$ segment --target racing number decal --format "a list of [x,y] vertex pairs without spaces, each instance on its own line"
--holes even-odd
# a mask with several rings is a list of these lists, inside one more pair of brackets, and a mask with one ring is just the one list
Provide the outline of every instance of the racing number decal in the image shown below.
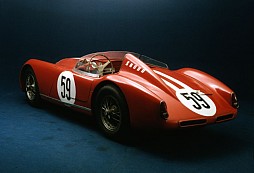
[[[163,80],[165,84],[174,90],[175,90],[176,94],[177,97],[182,104],[192,111],[200,115],[207,116],[211,116],[215,115],[216,111],[216,107],[214,103],[208,96],[201,92],[202,91],[192,89],[192,88],[179,80],[159,71],[155,70],[153,70],[155,73],[162,77],[162,82]],[[175,83],[182,87],[183,88],[180,88],[177,86],[173,84]]]
[[189,93],[181,93],[181,95],[182,95],[188,100],[192,100],[195,104],[192,106],[197,109],[202,109],[202,107],[209,109],[210,107],[210,106],[200,95],[195,92],[190,92],[190,96]]
[[61,101],[66,103],[73,104],[74,104],[76,95],[76,88],[74,78],[72,72],[68,71],[64,71],[59,75],[57,83],[57,87],[58,95]]
[[192,111],[198,114],[205,116],[213,116],[216,112],[216,107],[214,103],[208,96],[203,93],[199,91],[193,90],[183,89],[179,89],[176,91],[176,95],[181,102],[183,104]]
[[71,99],[71,88],[70,83],[71,85],[70,78],[66,78],[65,76],[61,76],[61,97],[64,98],[66,97],[68,101],[69,100]]

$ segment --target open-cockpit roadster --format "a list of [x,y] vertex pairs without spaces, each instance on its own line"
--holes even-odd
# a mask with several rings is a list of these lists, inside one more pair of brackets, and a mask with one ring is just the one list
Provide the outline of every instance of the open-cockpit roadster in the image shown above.
[[35,59],[30,59],[23,65],[20,76],[20,83],[28,101],[32,105],[38,105],[42,99],[63,105],[78,110],[85,112],[85,114],[95,116],[99,126],[106,135],[113,137],[124,135],[131,128],[157,128],[161,129],[186,127],[193,126],[198,126],[230,120],[236,117],[238,105],[235,93],[231,89],[221,82],[213,77],[201,71],[190,68],[184,68],[176,70],[170,70],[166,64],[151,58],[135,53],[123,51],[110,51],[94,53],[76,58],[65,58],[56,63],[51,63]]

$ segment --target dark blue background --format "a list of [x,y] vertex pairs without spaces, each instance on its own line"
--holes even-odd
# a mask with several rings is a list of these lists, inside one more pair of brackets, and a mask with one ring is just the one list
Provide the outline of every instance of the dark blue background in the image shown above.
[[[251,60],[253,56],[253,39],[251,35],[253,31],[253,1],[213,0],[85,0],[0,0],[0,100],[0,172],[141,172],[251,172],[253,168],[253,103],[252,99],[253,67]],[[46,103],[42,109],[34,108],[28,105],[23,94],[19,89],[18,80],[19,71],[23,63],[30,58],[37,58],[47,61],[56,62],[64,57],[79,56],[93,52],[108,50],[128,50],[144,54],[166,62],[171,69],[186,67],[193,67],[204,71],[216,77],[237,92],[240,102],[239,116],[235,120],[198,129],[175,132],[136,134],[132,144],[121,144],[103,137],[97,130],[93,121],[82,114],[71,111]]]
[[[92,52],[108,50],[128,50],[144,54],[166,62],[172,70],[183,67],[193,67],[204,71],[218,78],[236,91],[240,98],[250,98],[250,83],[254,81],[251,76],[253,65],[250,61],[253,56],[252,50],[253,48],[252,40],[250,35],[253,31],[251,25],[253,22],[253,10],[251,6],[251,1],[213,0],[209,1],[199,0],[141,0],[137,1],[127,0],[123,1],[115,0],[88,0],[90,1],[76,0],[33,1],[25,0],[22,1],[16,0],[9,1],[5,0],[1,0],[1,73],[7,71],[15,75],[24,61],[32,57],[54,62],[64,57],[79,56]],[[8,70],[10,67],[15,68],[13,66],[17,67],[16,69]]]

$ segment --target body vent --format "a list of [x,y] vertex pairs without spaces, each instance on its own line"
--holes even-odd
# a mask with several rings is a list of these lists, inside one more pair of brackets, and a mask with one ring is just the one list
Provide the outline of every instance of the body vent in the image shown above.
[[180,127],[184,127],[193,126],[202,125],[206,124],[206,119],[199,119],[195,120],[181,121],[179,122],[180,126]]
[[216,122],[219,122],[228,120],[233,118],[233,114],[227,114],[229,115],[225,115],[223,116],[217,117]]

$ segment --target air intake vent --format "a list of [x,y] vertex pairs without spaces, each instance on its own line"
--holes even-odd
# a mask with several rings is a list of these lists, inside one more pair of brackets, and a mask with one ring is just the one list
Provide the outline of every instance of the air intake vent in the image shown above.
[[181,121],[179,122],[180,126],[180,127],[184,127],[193,126],[202,125],[206,124],[206,119],[199,119],[195,120]]
[[219,122],[228,120],[233,118],[233,114],[227,114],[229,115],[225,115],[223,116],[217,117],[216,122]]

